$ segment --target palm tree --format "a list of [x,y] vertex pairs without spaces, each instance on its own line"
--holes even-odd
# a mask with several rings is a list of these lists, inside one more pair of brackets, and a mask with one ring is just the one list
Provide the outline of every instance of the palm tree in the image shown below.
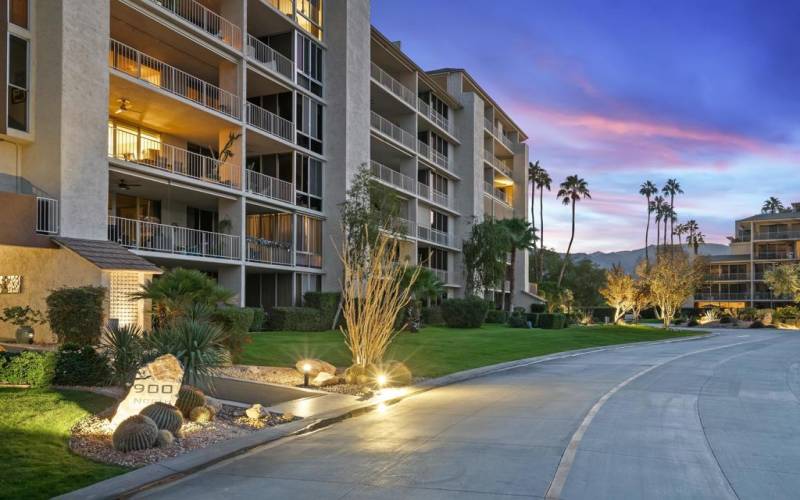
[[[663,208],[662,219],[664,224],[663,233],[663,244],[666,249],[667,243],[667,223],[669,222],[671,228],[677,219],[677,215],[675,211],[671,205],[664,203]],[[673,235],[670,233],[670,246],[674,245]]]
[[515,288],[515,277],[516,255],[518,250],[525,251],[529,251],[534,248],[537,239],[536,230],[532,225],[525,220],[520,218],[503,219],[499,222],[508,230],[511,256],[510,277],[510,296],[505,309],[510,312]]
[[[533,163],[529,162],[528,178],[532,185],[531,198],[531,223],[534,230],[536,230],[535,221],[536,223],[535,212],[535,204],[536,198],[537,180],[543,170],[539,163],[538,159],[537,161]],[[534,259],[533,257],[534,265],[534,276],[538,275],[536,268],[537,257],[536,254],[537,250],[535,240],[534,242],[533,251]]]
[[572,175],[567,177],[565,181],[560,184],[560,188],[557,194],[557,199],[561,199],[564,205],[571,205],[572,219],[571,232],[571,236],[559,276],[557,284],[558,289],[560,289],[569,256],[574,239],[575,231],[575,213],[576,203],[582,199],[592,199],[588,187],[588,183],[577,175]]
[[544,267],[544,253],[545,248],[543,240],[543,235],[544,231],[543,226],[543,193],[544,189],[551,190],[552,179],[547,171],[542,167],[536,179],[536,184],[538,185],[540,193],[539,199],[540,205],[539,248],[540,246],[539,265],[540,281],[543,281]]
[[655,222],[657,230],[656,249],[656,255],[658,255],[661,241],[660,236],[661,221],[664,214],[664,210],[665,202],[663,196],[657,195],[650,203],[650,209],[655,215]]
[[653,212],[651,204],[651,196],[658,193],[658,189],[656,185],[648,180],[643,183],[640,187],[639,194],[640,194],[646,197],[647,209],[647,222],[645,238],[645,246],[646,262],[649,262],[649,252],[648,248],[649,230],[652,212]]
[[691,243],[696,256],[698,254],[698,250],[700,245],[705,243],[704,236],[705,236],[702,232],[698,231],[693,234]]
[[779,213],[785,211],[785,207],[779,199],[773,196],[768,198],[763,204],[761,210],[762,214],[774,214]]
[[679,248],[683,249],[682,248],[682,235],[686,234],[688,233],[688,229],[686,224],[677,224],[674,228],[674,235],[678,237],[679,241]]
[[413,298],[407,307],[407,317],[409,321],[409,330],[413,332],[418,331],[421,323],[421,308],[423,302],[428,302],[436,299],[444,294],[444,285],[438,277],[430,268],[422,266],[408,266],[401,277],[401,282],[403,287],[410,287]]
[[684,224],[686,235],[687,233],[687,246],[693,246],[694,235],[699,231],[699,226],[697,222],[693,219],[691,219]]
[[[670,199],[669,206],[671,210],[671,213],[675,214],[674,205],[674,199],[677,194],[684,194],[679,183],[676,179],[668,179],[665,185],[662,189],[662,193],[665,195],[669,195]],[[674,221],[671,217],[670,222],[670,241],[671,245],[675,243],[672,237]]]

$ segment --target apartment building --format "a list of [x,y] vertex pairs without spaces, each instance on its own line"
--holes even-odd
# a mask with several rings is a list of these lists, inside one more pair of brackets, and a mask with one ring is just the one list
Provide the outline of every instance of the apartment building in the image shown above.
[[734,236],[730,245],[730,255],[709,256],[709,263],[705,281],[695,297],[695,307],[705,307],[714,306],[728,308],[755,307],[773,307],[785,305],[793,302],[792,297],[778,296],[764,283],[764,273],[778,265],[797,262],[800,258],[800,203],[794,203],[789,211],[777,213],[759,214],[736,221]]
[[[161,269],[181,266],[202,270],[236,293],[242,305],[269,307],[299,304],[305,291],[338,289],[341,272],[335,246],[340,239],[339,208],[354,173],[363,166],[396,193],[403,209],[403,257],[436,271],[453,297],[463,293],[462,241],[474,221],[488,215],[500,218],[527,215],[527,136],[464,69],[423,70],[370,24],[370,0],[0,0],[0,21],[7,57],[1,66],[7,82],[0,103],[0,195],[8,223],[0,231],[0,304],[41,305],[47,289],[68,284],[97,283],[110,287],[109,319],[133,321],[146,315],[141,306],[127,305],[124,296]],[[527,256],[520,252],[513,302],[525,305],[535,299],[527,284]],[[77,274],[60,272],[69,266],[95,270]]]

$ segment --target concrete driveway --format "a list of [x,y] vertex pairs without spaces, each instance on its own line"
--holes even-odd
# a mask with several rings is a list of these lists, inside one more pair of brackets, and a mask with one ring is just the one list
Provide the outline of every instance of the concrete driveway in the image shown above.
[[720,331],[718,336],[698,340],[617,348],[537,364],[435,390],[407,399],[384,410],[348,420],[311,434],[276,442],[145,494],[154,498],[407,499],[481,499],[517,497],[578,499],[709,498],[771,499],[799,497],[800,479],[800,334],[760,330]]

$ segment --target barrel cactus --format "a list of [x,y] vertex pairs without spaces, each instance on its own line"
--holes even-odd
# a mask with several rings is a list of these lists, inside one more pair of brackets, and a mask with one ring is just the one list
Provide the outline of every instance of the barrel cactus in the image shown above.
[[358,385],[364,385],[369,381],[369,377],[367,368],[362,365],[355,364],[345,370],[344,378],[347,384]]
[[176,404],[177,408],[180,410],[184,417],[189,418],[192,410],[198,407],[206,406],[206,399],[202,391],[196,388],[189,386],[182,386],[179,392]]
[[200,406],[191,410],[190,417],[191,421],[197,423],[206,423],[211,421],[214,417],[213,411],[206,406]]
[[115,449],[122,452],[128,452],[149,449],[155,444],[158,436],[158,428],[153,420],[146,416],[142,415],[136,415],[128,418],[121,423],[114,432],[112,436],[112,442]]
[[174,441],[174,436],[170,431],[161,429],[163,430],[159,430],[157,437],[156,444],[159,448],[165,448],[170,446]]
[[156,402],[146,407],[140,411],[140,415],[146,416],[153,420],[157,426],[159,430],[166,430],[175,435],[181,428],[184,422],[183,415],[179,409],[171,405],[160,402]]

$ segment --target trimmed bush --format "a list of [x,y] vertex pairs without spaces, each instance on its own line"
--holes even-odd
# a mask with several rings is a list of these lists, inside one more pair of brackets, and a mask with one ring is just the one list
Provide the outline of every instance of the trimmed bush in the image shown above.
[[443,318],[447,326],[453,328],[478,328],[484,323],[489,307],[489,302],[479,297],[470,297],[461,299],[448,299],[443,301],[441,306]]
[[55,374],[53,383],[59,385],[96,386],[107,385],[112,377],[107,358],[99,353],[91,346],[82,346],[75,343],[66,343],[59,348],[56,359]]
[[266,318],[266,313],[263,308],[259,307],[250,307],[245,309],[252,310],[253,316],[253,320],[249,328],[249,332],[258,332],[263,330],[265,326]]
[[422,310],[422,318],[423,324],[430,325],[444,325],[444,320],[440,306],[431,306],[429,307],[424,307]]
[[739,319],[746,321],[754,321],[757,317],[757,309],[750,307],[745,307],[739,311]]
[[765,328],[765,327],[764,323],[760,320],[754,320],[749,326],[749,328],[753,328],[757,329],[761,328]]
[[56,363],[56,353],[50,352],[42,352],[26,351],[19,354],[13,353],[0,353],[0,382],[7,384],[29,385],[33,387],[42,387],[49,386],[53,381]]
[[526,316],[526,321],[530,323],[532,328],[538,328],[538,318],[540,314],[538,313],[527,313]]
[[319,329],[324,330],[335,329],[337,325],[332,326],[340,303],[341,295],[339,292],[306,292],[303,297],[305,306],[310,308],[319,309],[320,321]]
[[722,316],[719,321],[720,324],[728,324],[732,323],[733,318],[730,316],[725,315],[727,316]]
[[699,325],[699,323],[696,318],[692,317],[688,322],[686,326],[689,327],[695,327]]
[[488,311],[485,322],[493,324],[502,324],[507,322],[509,318],[507,312],[502,310],[492,309]]
[[272,311],[268,319],[269,330],[280,331],[319,331],[321,323],[321,314],[319,309],[306,307],[276,307]]
[[508,321],[508,325],[513,328],[527,328],[528,326],[527,318],[526,314],[518,312],[514,312],[509,316]]
[[211,320],[220,327],[224,335],[222,343],[230,352],[234,363],[238,362],[245,344],[249,343],[251,339],[249,332],[253,321],[253,310],[248,308],[230,307],[223,307],[214,311],[211,316]]
[[538,315],[537,327],[545,329],[563,329],[566,325],[566,318],[564,314],[556,313],[544,313]]
[[51,329],[58,337],[59,343],[74,342],[80,345],[97,345],[102,331],[104,310],[103,305],[106,295],[106,289],[102,287],[86,286],[84,287],[58,289],[50,293],[46,300],[48,308],[47,314]]

